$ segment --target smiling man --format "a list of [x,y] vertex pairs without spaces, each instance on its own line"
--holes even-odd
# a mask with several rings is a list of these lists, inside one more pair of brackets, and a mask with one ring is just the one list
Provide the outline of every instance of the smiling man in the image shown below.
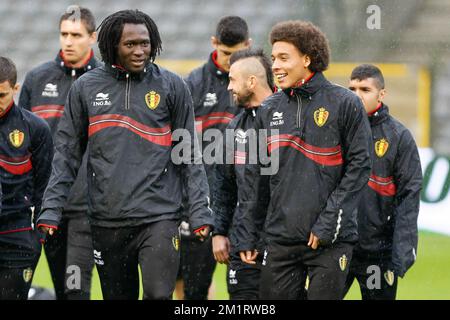
[[[179,264],[179,247],[178,226],[181,215],[182,181],[186,181],[190,223],[194,234],[203,239],[209,235],[212,217],[208,204],[209,191],[203,165],[193,164],[196,156],[193,108],[189,90],[181,78],[153,63],[162,48],[158,28],[149,16],[137,10],[123,10],[108,16],[99,27],[98,44],[105,66],[95,69],[76,81],[69,92],[68,102],[57,133],[55,156],[53,164],[54,170],[44,197],[44,202],[38,225],[43,232],[53,233],[61,220],[61,212],[87,146],[89,214],[91,224],[95,261],[99,274],[104,299],[137,299],[139,295],[139,265],[142,272],[144,299],[171,299]],[[186,141],[192,148],[190,164],[175,165],[171,158],[172,143],[172,132],[178,129],[187,130],[192,140]]]
[[[72,83],[83,74],[99,66],[101,63],[95,58],[91,47],[96,41],[95,20],[91,11],[86,8],[71,5],[59,19],[59,40],[61,49],[54,60],[45,63],[32,70],[27,74],[20,95],[19,105],[31,111],[46,121],[51,128],[53,140],[55,138],[58,124],[62,116],[66,99]],[[90,295],[91,279],[94,262],[92,255],[92,242],[87,213],[86,163],[84,161],[63,212],[63,217],[60,225],[54,236],[47,238],[44,247],[56,294],[57,300],[76,299],[89,299]],[[67,285],[73,266],[78,267],[81,274],[80,287],[68,287]]]
[[[354,243],[357,239],[355,208],[358,203],[360,191],[367,182],[371,166],[369,150],[370,127],[361,102],[352,92],[329,82],[322,73],[328,66],[330,56],[328,42],[321,30],[309,22],[297,21],[287,21],[275,24],[269,36],[272,47],[272,70],[278,81],[281,90],[264,101],[255,120],[256,129],[267,130],[269,136],[265,146],[271,155],[279,155],[279,171],[269,176],[270,199],[264,229],[266,246],[263,256],[260,291],[260,297],[264,299],[298,299],[302,297],[306,273],[310,279],[307,295],[307,299],[342,299],[346,277]],[[254,264],[256,257],[255,221],[265,210],[257,210],[258,200],[258,191],[268,187],[255,187],[248,201],[249,205],[244,212],[245,229],[239,241],[242,261]],[[259,171],[254,171],[249,179],[258,181]]]

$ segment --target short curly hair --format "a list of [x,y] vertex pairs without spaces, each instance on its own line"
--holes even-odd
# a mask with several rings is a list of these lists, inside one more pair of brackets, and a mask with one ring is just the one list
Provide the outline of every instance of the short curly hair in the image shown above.
[[305,54],[310,57],[311,63],[309,66],[309,70],[313,72],[320,72],[325,71],[328,67],[330,56],[330,50],[328,40],[323,32],[316,26],[310,22],[297,20],[278,22],[272,29],[269,38],[272,45],[276,42],[283,41],[293,44],[302,54]]

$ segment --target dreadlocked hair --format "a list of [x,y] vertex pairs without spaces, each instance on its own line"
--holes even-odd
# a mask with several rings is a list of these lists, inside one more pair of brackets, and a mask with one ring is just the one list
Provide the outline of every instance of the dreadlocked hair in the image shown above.
[[150,59],[152,62],[155,60],[156,56],[160,54],[162,50],[162,43],[158,29],[154,21],[146,14],[138,10],[123,10],[112,14],[103,20],[97,29],[98,33],[98,45],[102,59],[106,63],[111,65],[117,63],[117,49],[123,32],[124,24],[128,23],[133,24],[144,24],[147,28],[149,33],[151,49],[150,55]]

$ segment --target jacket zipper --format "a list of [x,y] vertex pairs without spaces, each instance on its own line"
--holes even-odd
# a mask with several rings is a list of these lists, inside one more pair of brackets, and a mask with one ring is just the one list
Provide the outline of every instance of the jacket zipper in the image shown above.
[[295,94],[297,101],[297,112],[296,127],[299,128],[300,128],[301,123],[302,105],[301,97],[300,100],[297,94]]
[[130,80],[129,73],[127,73],[126,76],[126,86],[125,103],[125,109],[128,110],[129,110],[129,98],[130,84]]

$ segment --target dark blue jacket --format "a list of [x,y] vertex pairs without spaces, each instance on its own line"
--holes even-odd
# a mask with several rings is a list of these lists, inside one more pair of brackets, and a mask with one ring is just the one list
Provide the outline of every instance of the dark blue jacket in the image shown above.
[[30,112],[17,106],[13,103],[4,115],[0,117],[0,176],[2,196],[2,209],[0,215],[0,233],[24,230],[30,230],[32,226],[31,207],[35,206],[35,211],[39,212],[44,191],[51,173],[51,163],[53,156],[53,144],[50,130],[46,122]]

